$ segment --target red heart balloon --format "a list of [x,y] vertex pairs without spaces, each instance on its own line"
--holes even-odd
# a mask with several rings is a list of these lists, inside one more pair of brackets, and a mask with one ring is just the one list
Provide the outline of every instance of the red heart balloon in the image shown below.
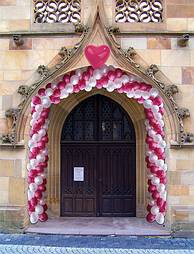
[[108,58],[110,54],[110,48],[106,45],[94,46],[96,45],[88,45],[87,47],[86,45],[84,52],[86,57],[89,62],[95,69],[101,67],[105,63]]

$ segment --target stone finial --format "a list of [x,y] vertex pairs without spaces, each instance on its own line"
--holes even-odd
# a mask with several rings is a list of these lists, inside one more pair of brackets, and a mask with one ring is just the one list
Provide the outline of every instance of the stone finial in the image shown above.
[[158,66],[155,64],[153,64],[149,66],[146,71],[149,76],[154,76],[159,70]]
[[48,76],[49,72],[48,66],[47,68],[45,65],[39,65],[37,69],[37,71],[41,77],[44,76]]
[[190,114],[189,109],[185,108],[178,108],[177,113],[178,117],[182,119],[189,117],[190,117]]
[[173,84],[174,85],[170,85],[166,86],[164,90],[165,94],[169,96],[173,96],[175,94],[179,92],[177,91],[179,91],[177,86]]
[[25,85],[21,85],[21,87],[20,85],[17,91],[17,93],[21,95],[22,97],[26,98],[29,94],[29,90],[30,90],[29,86]]
[[66,58],[66,57],[68,53],[68,49],[66,47],[62,47],[59,52],[58,54],[62,59]]

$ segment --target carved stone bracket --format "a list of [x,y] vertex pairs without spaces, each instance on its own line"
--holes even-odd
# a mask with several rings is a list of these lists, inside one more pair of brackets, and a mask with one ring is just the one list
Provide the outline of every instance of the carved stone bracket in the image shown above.
[[11,143],[13,146],[16,142],[16,126],[19,113],[19,111],[21,110],[17,109],[12,108],[12,109],[7,110],[5,113],[6,118],[8,122],[8,124],[10,131],[8,134],[3,134],[1,137],[2,143]]

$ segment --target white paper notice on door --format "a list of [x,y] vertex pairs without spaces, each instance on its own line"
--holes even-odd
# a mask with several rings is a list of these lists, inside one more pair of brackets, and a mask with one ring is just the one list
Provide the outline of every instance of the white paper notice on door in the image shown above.
[[84,167],[74,167],[74,181],[84,181]]

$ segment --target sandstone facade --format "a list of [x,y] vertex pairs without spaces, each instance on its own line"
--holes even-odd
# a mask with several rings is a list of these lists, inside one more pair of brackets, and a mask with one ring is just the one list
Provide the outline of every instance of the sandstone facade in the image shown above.
[[[115,23],[115,0],[105,0],[99,3],[94,0],[81,0],[81,23],[90,25],[92,19],[90,15],[96,8],[98,3],[104,11],[104,18],[107,25],[119,27],[121,33],[115,36],[123,49],[134,48],[137,53],[137,59],[144,67],[155,63],[164,75],[167,82],[178,86],[179,92],[174,96],[177,104],[190,110],[190,117],[184,120],[185,132],[194,133],[194,44],[194,2],[190,0],[166,0],[163,4],[165,9],[162,23]],[[74,26],[70,24],[41,24],[33,23],[33,0],[0,0],[0,134],[7,134],[11,128],[5,116],[6,110],[17,107],[21,100],[21,96],[16,93],[20,85],[31,85],[37,76],[36,70],[39,65],[53,66],[58,58],[58,53],[61,47],[71,48],[80,40],[80,33],[74,33]],[[26,114],[26,125],[22,127],[24,134],[15,147],[5,144],[0,144],[0,225],[3,230],[22,230],[28,225],[27,204],[27,172],[26,168],[27,158],[27,145],[29,126],[29,107]],[[168,138],[167,159],[169,168],[168,175],[168,203],[167,226],[174,230],[194,227],[194,144],[184,145],[180,147],[170,145],[171,137],[171,127],[167,125],[166,130]],[[59,160],[57,153],[58,145],[54,140],[60,142],[50,130],[51,140],[50,151],[55,149],[56,153],[52,157],[48,180],[48,199],[50,204],[51,212],[57,216],[59,215],[59,193],[58,185],[60,181]],[[138,171],[141,184],[138,188],[140,204],[139,209],[144,212],[139,212],[139,216],[143,216],[145,212],[146,188],[146,181],[145,172]],[[58,107],[52,109],[60,116],[60,108],[66,108],[66,114],[81,98],[75,96],[75,103],[63,103]],[[186,47],[178,46],[177,41],[183,34],[190,34],[190,38]],[[21,34],[24,43],[20,46],[14,45],[13,34]],[[53,127],[63,123],[63,119],[55,116],[52,111]],[[143,163],[145,155],[139,154],[139,164]],[[114,59],[110,58],[109,63],[114,65]],[[82,66],[88,64],[82,60]],[[117,101],[121,100],[118,95]],[[101,39],[99,33],[99,44]],[[62,128],[61,124],[58,129]]]

